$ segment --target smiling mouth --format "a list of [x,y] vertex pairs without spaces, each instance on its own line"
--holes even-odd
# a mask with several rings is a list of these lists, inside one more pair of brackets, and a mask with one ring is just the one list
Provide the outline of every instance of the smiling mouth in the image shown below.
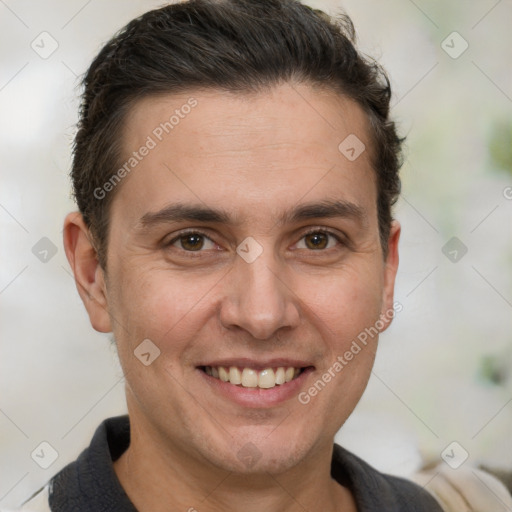
[[235,386],[249,388],[270,389],[290,382],[300,376],[307,368],[286,367],[268,368],[261,370],[246,367],[242,368],[234,366],[229,367],[219,366],[203,366],[198,368],[212,377]]

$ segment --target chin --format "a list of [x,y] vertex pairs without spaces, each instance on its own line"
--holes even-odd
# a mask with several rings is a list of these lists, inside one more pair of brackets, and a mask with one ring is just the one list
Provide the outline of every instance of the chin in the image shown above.
[[233,438],[230,443],[224,445],[224,449],[214,450],[209,449],[207,456],[214,465],[223,470],[239,474],[249,475],[266,474],[282,474],[296,466],[312,452],[315,442],[307,435],[301,435],[297,432],[291,436],[289,432],[278,434],[275,430],[273,434],[266,432],[265,436],[247,433]]

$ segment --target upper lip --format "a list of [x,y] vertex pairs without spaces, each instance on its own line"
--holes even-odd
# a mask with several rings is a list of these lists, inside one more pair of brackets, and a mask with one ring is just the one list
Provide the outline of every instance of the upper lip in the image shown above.
[[310,361],[296,359],[286,358],[259,359],[245,358],[225,358],[205,362],[198,365],[198,367],[203,367],[207,366],[214,367],[220,367],[218,366],[229,367],[233,366],[236,367],[260,369],[271,368],[285,367],[304,368],[313,366]]

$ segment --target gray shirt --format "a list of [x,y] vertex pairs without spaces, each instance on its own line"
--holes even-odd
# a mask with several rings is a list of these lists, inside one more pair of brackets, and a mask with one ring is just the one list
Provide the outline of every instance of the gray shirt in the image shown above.
[[[26,503],[22,510],[50,510],[54,512],[137,512],[121,485],[113,469],[113,461],[117,460],[128,447],[130,440],[130,428],[128,415],[105,420],[97,429],[89,447],[83,451],[76,461],[72,462],[54,476],[47,486]],[[350,489],[353,494],[359,512],[442,512],[441,508],[433,497],[418,485],[404,479],[383,474],[340,446],[334,443],[331,470],[332,477],[342,485]],[[45,508],[40,508],[43,501]],[[36,503],[38,508],[32,508]]]

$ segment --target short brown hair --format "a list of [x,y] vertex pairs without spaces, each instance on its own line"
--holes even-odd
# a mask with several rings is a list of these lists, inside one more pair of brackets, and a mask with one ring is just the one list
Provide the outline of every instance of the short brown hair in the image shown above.
[[400,193],[401,140],[397,135],[395,124],[389,118],[391,91],[389,81],[383,69],[375,62],[359,54],[354,45],[355,34],[352,23],[346,15],[341,15],[335,20],[294,0],[190,0],[151,11],[132,21],[108,42],[93,61],[83,80],[84,88],[71,174],[76,202],[94,239],[100,264],[105,268],[109,221],[109,209],[118,187],[101,197],[96,193],[114,174],[121,162],[123,121],[133,104],[141,98],[157,94],[179,92],[195,89],[215,88],[236,92],[259,91],[287,81],[308,83],[329,88],[356,101],[368,115],[372,141],[373,166],[377,176],[377,203],[380,237],[385,255],[392,218],[391,208]]

